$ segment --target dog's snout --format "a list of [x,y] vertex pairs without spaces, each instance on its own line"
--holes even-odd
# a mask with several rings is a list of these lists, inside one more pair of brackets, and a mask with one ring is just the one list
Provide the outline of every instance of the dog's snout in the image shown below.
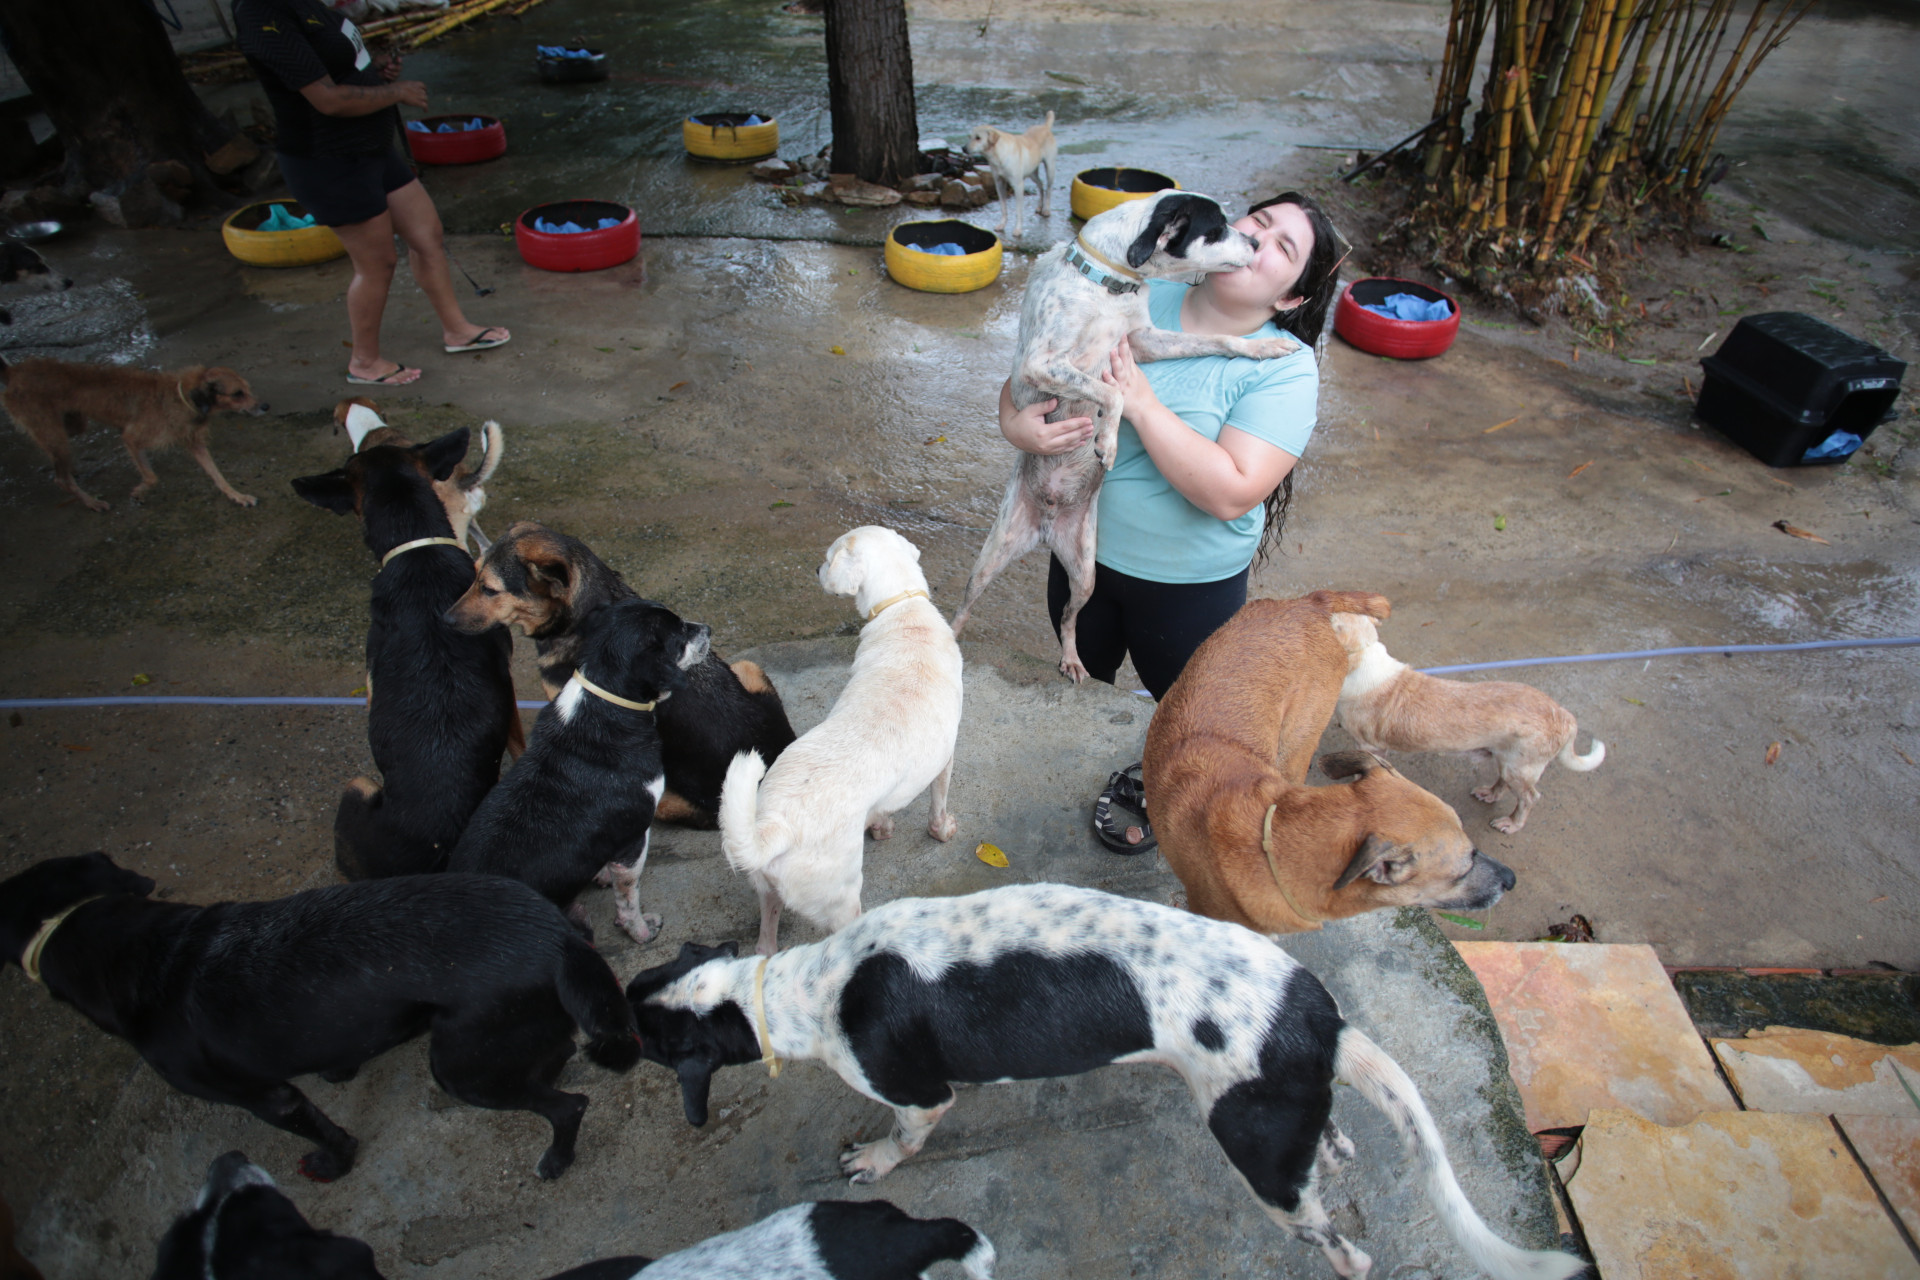
[[1491,870],[1503,893],[1512,890],[1517,882],[1517,878],[1512,869],[1495,859],[1475,849],[1473,853],[1474,860],[1485,865],[1486,869]]
[[263,416],[270,412],[271,408],[270,404],[263,402],[257,402],[254,406],[247,411],[249,416]]

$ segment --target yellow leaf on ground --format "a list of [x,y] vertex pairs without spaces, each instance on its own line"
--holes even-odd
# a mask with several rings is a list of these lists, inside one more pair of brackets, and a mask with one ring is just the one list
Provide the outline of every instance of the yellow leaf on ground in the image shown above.
[[983,842],[976,847],[975,856],[985,864],[998,868],[1006,868],[1010,865],[1007,856],[1003,851],[993,844]]

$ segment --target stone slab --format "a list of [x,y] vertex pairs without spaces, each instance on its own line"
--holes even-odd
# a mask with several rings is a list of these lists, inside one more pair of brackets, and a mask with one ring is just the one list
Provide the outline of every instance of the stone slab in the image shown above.
[[1740,1040],[1715,1039],[1712,1044],[1747,1109],[1759,1111],[1920,1117],[1920,1109],[1896,1073],[1896,1064],[1910,1086],[1920,1091],[1920,1044],[1894,1048],[1823,1031],[1771,1027]]
[[1825,1117],[1744,1112],[1709,1113],[1682,1127],[1662,1127],[1627,1111],[1594,1111],[1583,1134],[1583,1160],[1568,1188],[1600,1273],[1608,1280],[1813,1280],[1840,1276],[1894,1280],[1920,1276],[1920,1268],[1832,1124]]
[[1533,1131],[1582,1125],[1595,1109],[1621,1108],[1663,1125],[1685,1124],[1703,1112],[1732,1110],[1738,1105],[1716,1074],[1713,1063],[1652,948],[1644,945],[1521,943],[1455,941],[1456,948],[1482,984],[1507,1045],[1512,1074],[1524,1102],[1528,1126]]
[[1833,1117],[1842,1127],[1874,1181],[1912,1235],[1920,1238],[1920,1111],[1909,1117],[1843,1115]]

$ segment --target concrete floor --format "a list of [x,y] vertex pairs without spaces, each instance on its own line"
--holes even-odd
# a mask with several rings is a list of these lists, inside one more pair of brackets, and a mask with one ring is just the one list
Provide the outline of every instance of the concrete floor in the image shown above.
[[[1648,250],[1631,289],[1654,317],[1615,354],[1469,303],[1459,342],[1441,360],[1409,365],[1327,345],[1320,419],[1282,551],[1256,572],[1256,595],[1368,587],[1396,602],[1382,639],[1415,665],[1679,645],[1920,633],[1920,534],[1910,408],[1847,467],[1772,473],[1686,416],[1699,355],[1743,310],[1812,310],[1911,357],[1915,283],[1910,259],[1825,240],[1781,209],[1725,194],[1708,207],[1723,226],[1766,225],[1739,256]],[[535,517],[586,538],[640,589],[711,625],[723,653],[763,652],[803,719],[823,707],[856,620],[811,579],[825,545],[855,523],[890,523],[921,543],[937,604],[952,609],[1012,459],[991,424],[1030,256],[1014,251],[998,284],[958,298],[911,293],[884,279],[875,250],[823,241],[874,239],[872,218],[807,211],[793,223],[820,240],[649,237],[641,262],[585,277],[533,272],[496,236],[458,236],[459,262],[498,291],[469,314],[514,327],[513,345],[478,357],[443,357],[423,300],[402,284],[387,317],[389,351],[429,371],[411,396],[385,398],[390,417],[416,434],[499,418],[508,448],[484,527]],[[1519,887],[1467,937],[1529,939],[1578,911],[1605,941],[1650,942],[1667,963],[1919,968],[1920,653],[1888,651],[1539,668],[1504,674],[1545,688],[1610,747],[1597,773],[1548,772],[1544,799],[1519,837],[1493,832],[1465,762],[1415,757],[1401,767],[1456,806],[1482,846],[1517,870]],[[61,505],[39,454],[15,432],[0,436],[0,546],[16,573],[0,602],[0,693],[348,693],[359,686],[369,560],[352,525],[298,501],[285,482],[343,457],[326,412],[342,393],[344,263],[285,273],[238,267],[207,224],[182,231],[76,235],[51,253],[83,286],[130,280],[158,340],[145,362],[236,366],[277,413],[215,424],[214,455],[258,509],[232,508],[180,454],[155,459],[164,484],[141,508],[125,504],[132,467],[104,432],[79,441],[84,483],[118,505],[108,517]],[[417,1045],[316,1098],[366,1143],[364,1166],[343,1184],[288,1188],[322,1225],[364,1235],[393,1276],[533,1277],[600,1253],[675,1248],[804,1196],[837,1195],[831,1154],[880,1115],[823,1073],[724,1076],[728,1112],[700,1134],[685,1127],[665,1072],[571,1070],[593,1099],[577,1168],[557,1187],[533,1182],[538,1122],[451,1105],[428,1084]],[[204,710],[27,712],[0,733],[0,876],[48,855],[103,848],[187,901],[273,896],[332,881],[329,829],[340,783],[369,765],[357,712]],[[927,1152],[877,1189],[915,1212],[969,1215],[1001,1244],[1007,1275],[1324,1274],[1323,1262],[1272,1230],[1232,1180],[1171,1074],[1132,1067],[1074,1081],[971,1091]],[[246,1117],[171,1094],[127,1051],[17,977],[0,984],[0,1190],[21,1214],[26,1247],[52,1277],[137,1276],[212,1156],[235,1144],[285,1176],[298,1145]],[[1035,556],[996,582],[968,627],[969,706],[954,846],[903,836],[874,854],[871,896],[971,889],[1003,877],[1068,879],[1165,900],[1177,888],[1159,861],[1110,859],[1084,833],[1084,809],[1107,771],[1134,758],[1151,706],[1127,692],[1062,682]],[[1378,919],[1341,927],[1295,948],[1430,1092],[1477,1204],[1514,1236],[1541,1232],[1541,1185],[1505,1132],[1501,1053],[1424,927]],[[1387,1178],[1391,1147],[1349,1098],[1339,1116],[1362,1145],[1362,1164],[1337,1180],[1337,1219],[1397,1277],[1463,1274],[1410,1190]],[[687,940],[753,936],[752,894],[723,871],[710,834],[672,832],[649,872],[648,908],[668,917],[660,947],[609,951],[622,976]],[[1377,5],[1369,29],[1395,32],[1349,77],[1323,67],[1341,51],[1330,26],[1300,37],[1299,92],[1350,95],[1338,111],[1286,127],[1392,118],[1424,95],[1388,78],[1430,42],[1437,7]],[[1328,185],[1329,153],[1262,154],[1243,141],[1205,160],[1226,195],[1316,182],[1363,250],[1386,216],[1365,192]],[[1025,29],[993,66],[995,84],[1044,79],[1060,37]],[[956,84],[967,66],[958,35],[936,32],[934,65]],[[707,174],[702,187],[767,221],[734,174]],[[969,857],[982,838],[1013,856],[1004,874]],[[1828,539],[1825,546],[1776,533],[1781,518]],[[1067,4],[1063,32],[1095,20]],[[538,692],[522,646],[522,696]],[[1153,135],[1177,159],[1179,131]]]

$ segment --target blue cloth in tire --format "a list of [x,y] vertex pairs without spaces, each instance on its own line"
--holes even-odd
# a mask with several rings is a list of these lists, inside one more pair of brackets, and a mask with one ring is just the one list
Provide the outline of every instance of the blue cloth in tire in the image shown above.
[[285,205],[277,203],[270,206],[270,213],[259,225],[256,230],[272,232],[297,230],[312,227],[317,219],[310,215],[291,215]]
[[906,246],[909,250],[928,254],[944,256],[966,256],[967,251],[957,243],[945,242],[929,246],[915,245],[911,244]]
[[595,227],[583,227],[570,220],[562,223],[556,224],[544,218],[536,218],[533,224],[536,230],[551,234],[573,234],[593,230],[602,230],[619,226],[624,219],[612,217],[602,217]]
[[1364,309],[1387,318],[1419,322],[1444,321],[1453,315],[1453,307],[1444,299],[1430,300],[1408,293],[1397,293],[1388,296],[1382,304],[1360,304]]
[[590,49],[582,48],[577,49],[560,46],[554,46],[536,45],[538,56],[548,58],[588,59],[594,56]]

